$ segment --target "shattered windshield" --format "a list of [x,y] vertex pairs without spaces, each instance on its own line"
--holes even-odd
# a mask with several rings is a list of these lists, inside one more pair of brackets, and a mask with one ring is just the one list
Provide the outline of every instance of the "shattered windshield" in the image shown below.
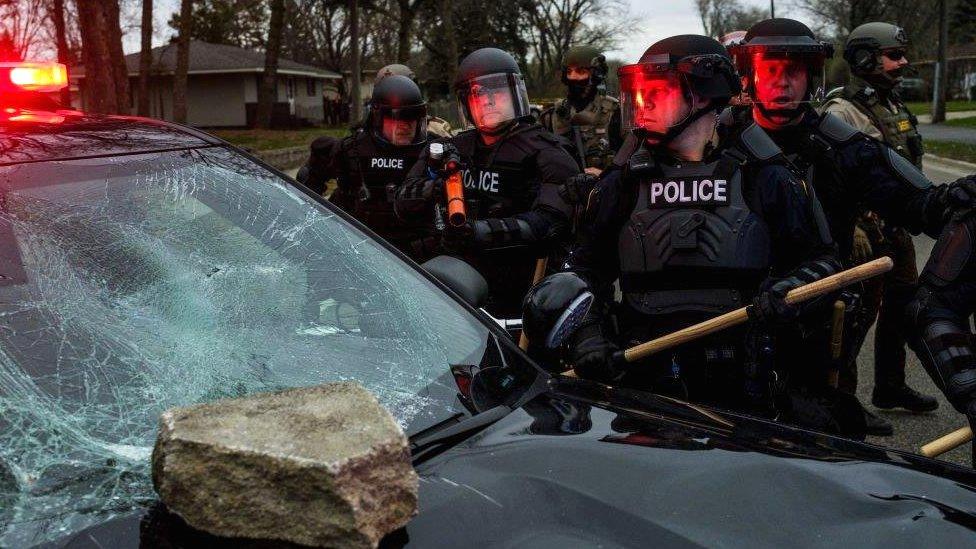
[[377,243],[328,210],[251,161],[221,147],[135,156],[48,162],[0,167],[0,546],[20,546],[57,538],[155,501],[148,472],[158,415],[170,407],[264,391],[353,379],[372,391],[406,429],[429,425],[459,412],[449,365],[482,363],[498,344],[487,329],[448,296]]

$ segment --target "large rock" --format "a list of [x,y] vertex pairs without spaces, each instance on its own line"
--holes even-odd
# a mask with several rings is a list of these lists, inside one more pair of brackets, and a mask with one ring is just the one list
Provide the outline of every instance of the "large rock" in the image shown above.
[[197,529],[223,536],[283,540],[306,545],[336,547],[374,547],[384,535],[405,525],[416,512],[418,478],[411,465],[407,438],[391,416],[366,389],[355,383],[334,383],[320,386],[285,391],[168,410],[160,418],[160,431],[152,456],[153,485],[167,507]]

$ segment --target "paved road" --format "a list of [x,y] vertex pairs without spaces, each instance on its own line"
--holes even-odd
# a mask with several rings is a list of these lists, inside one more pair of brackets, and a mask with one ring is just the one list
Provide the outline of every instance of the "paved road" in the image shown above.
[[940,124],[919,124],[919,131],[924,139],[930,139],[944,141],[953,141],[972,144],[976,144],[976,128],[960,127],[948,126]]
[[[965,421],[947,402],[931,381],[916,357],[909,351],[909,361],[906,371],[907,383],[916,389],[939,398],[940,408],[935,412],[917,415],[908,413],[875,410],[880,415],[892,422],[895,428],[895,436],[882,438],[878,437],[869,437],[870,442],[914,452],[924,443],[964,425]],[[868,408],[874,410],[870,404],[871,392],[873,385],[873,354],[874,335],[872,330],[859,357],[859,398]],[[924,171],[931,180],[937,183],[947,182],[968,174],[958,167],[937,163],[926,157]],[[920,236],[915,239],[919,270],[929,256],[934,241],[926,236]],[[945,455],[939,458],[968,466],[970,461],[968,444]]]

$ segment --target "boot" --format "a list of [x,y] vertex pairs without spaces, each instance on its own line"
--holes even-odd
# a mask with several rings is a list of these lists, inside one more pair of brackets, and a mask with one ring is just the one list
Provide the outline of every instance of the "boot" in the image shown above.
[[875,386],[872,396],[872,403],[875,407],[888,410],[896,408],[902,408],[915,413],[935,411],[938,407],[938,401],[933,397],[922,394],[906,385],[903,385],[892,389]]

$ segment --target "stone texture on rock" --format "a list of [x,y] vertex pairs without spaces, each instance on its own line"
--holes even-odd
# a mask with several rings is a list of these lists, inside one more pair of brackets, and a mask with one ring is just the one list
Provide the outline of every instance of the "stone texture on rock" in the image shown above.
[[375,547],[384,535],[405,525],[417,509],[418,478],[411,465],[408,441],[393,418],[366,389],[351,381],[171,409],[162,414],[152,461],[153,484],[165,505],[195,528],[220,536],[283,540],[306,545],[332,547]]

